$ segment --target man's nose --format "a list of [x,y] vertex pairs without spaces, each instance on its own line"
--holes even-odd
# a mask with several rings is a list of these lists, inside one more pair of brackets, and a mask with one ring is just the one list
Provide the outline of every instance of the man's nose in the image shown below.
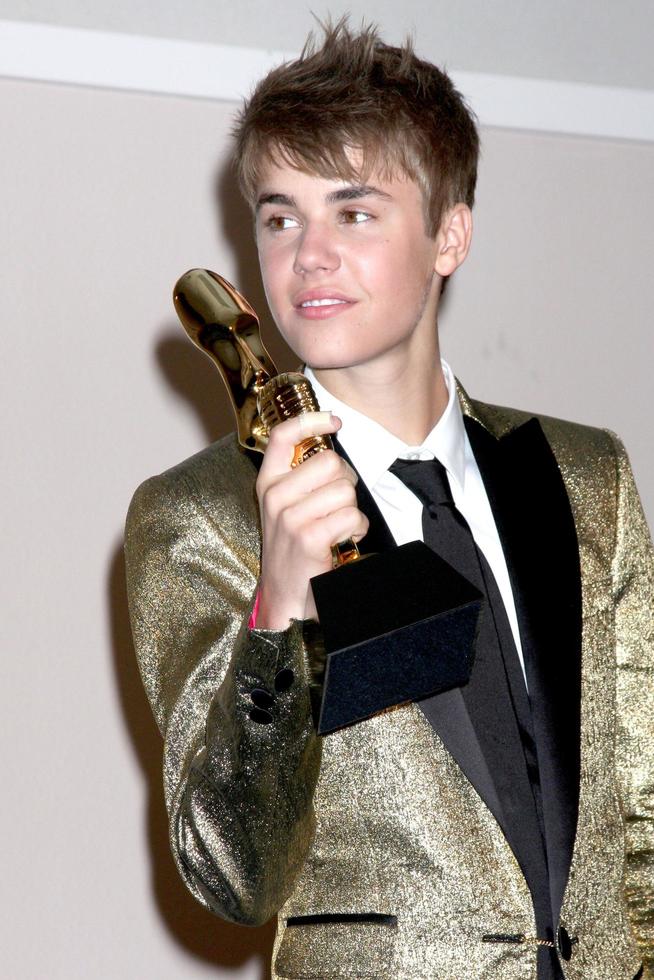
[[334,271],[340,264],[340,258],[334,233],[324,223],[317,223],[313,225],[306,225],[299,240],[294,261],[294,272],[300,275],[312,272],[327,271]]

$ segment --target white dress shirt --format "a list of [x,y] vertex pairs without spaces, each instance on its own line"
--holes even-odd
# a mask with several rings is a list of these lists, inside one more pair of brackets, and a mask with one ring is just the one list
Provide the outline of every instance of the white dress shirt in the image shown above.
[[448,364],[441,361],[449,396],[447,406],[439,420],[420,446],[409,446],[373,420],[334,397],[319,383],[311,369],[306,366],[304,373],[314,388],[321,410],[334,412],[343,422],[338,438],[373,497],[397,544],[423,539],[422,518],[423,504],[389,469],[396,458],[417,459],[438,459],[446,470],[455,505],[469,525],[475,541],[487,560],[497,583],[505,608],[524,675],[525,671],[514,600],[504,555],[486,491],[466,432],[453,374]]

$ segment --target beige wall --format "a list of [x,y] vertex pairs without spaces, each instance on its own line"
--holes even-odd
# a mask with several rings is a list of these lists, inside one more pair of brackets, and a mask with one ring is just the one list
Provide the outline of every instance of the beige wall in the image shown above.
[[366,0],[293,0],[282,8],[265,0],[245,0],[228,6],[214,0],[167,0],[56,0],[0,0],[0,18],[90,29],[286,51],[299,51],[317,20],[349,14],[354,25],[372,20],[380,26],[386,40],[399,44],[410,30],[414,35],[420,54],[439,63],[445,58],[449,67],[474,71],[650,89],[654,87],[654,62],[651,56],[651,38],[654,31],[654,6],[650,0],[627,0],[626,4],[577,0],[531,0],[519,4],[514,0],[466,0],[453,6],[450,0],[377,0],[373,6]]
[[[247,217],[228,177],[218,178],[231,108],[222,104],[0,81],[2,221],[1,291],[5,354],[0,361],[3,408],[3,594],[12,599],[3,621],[4,677],[0,708],[7,782],[2,809],[4,856],[0,888],[2,976],[56,980],[219,977],[261,977],[270,931],[241,931],[213,919],[185,895],[168,858],[160,787],[160,744],[139,686],[126,621],[120,548],[123,518],[132,491],[143,478],[189,455],[232,425],[218,378],[185,340],[172,311],[169,294],[176,277],[189,266],[210,266],[235,279],[261,307]],[[654,514],[654,471],[645,401],[651,375],[652,345],[649,330],[650,232],[654,215],[650,193],[654,146],[603,142],[486,131],[474,253],[450,292],[443,322],[444,348],[461,379],[475,395],[614,427],[627,439],[651,518]]]

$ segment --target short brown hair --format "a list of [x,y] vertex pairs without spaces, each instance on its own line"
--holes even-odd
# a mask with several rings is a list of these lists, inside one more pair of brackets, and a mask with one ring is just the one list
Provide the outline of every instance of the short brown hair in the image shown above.
[[[253,205],[261,170],[267,160],[289,163],[298,169],[327,178],[364,179],[375,169],[390,177],[402,173],[419,183],[424,198],[428,234],[435,236],[445,210],[459,202],[473,206],[479,151],[479,139],[473,114],[445,72],[415,56],[409,40],[400,48],[383,44],[374,25],[365,27],[358,33],[351,32],[345,17],[334,26],[324,25],[324,41],[318,48],[311,34],[299,58],[274,69],[260,82],[242,110],[235,125],[235,161],[241,187],[247,200]],[[352,164],[352,151],[361,165]]]

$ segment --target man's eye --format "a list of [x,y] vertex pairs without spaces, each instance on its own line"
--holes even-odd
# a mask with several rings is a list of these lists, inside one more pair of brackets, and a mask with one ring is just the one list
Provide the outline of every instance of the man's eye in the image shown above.
[[372,216],[368,213],[362,210],[354,209],[347,209],[341,212],[341,219],[344,224],[353,224],[362,223],[371,220]]
[[295,227],[297,226],[297,220],[288,216],[280,215],[271,215],[265,222],[265,226],[273,231],[280,231]]

